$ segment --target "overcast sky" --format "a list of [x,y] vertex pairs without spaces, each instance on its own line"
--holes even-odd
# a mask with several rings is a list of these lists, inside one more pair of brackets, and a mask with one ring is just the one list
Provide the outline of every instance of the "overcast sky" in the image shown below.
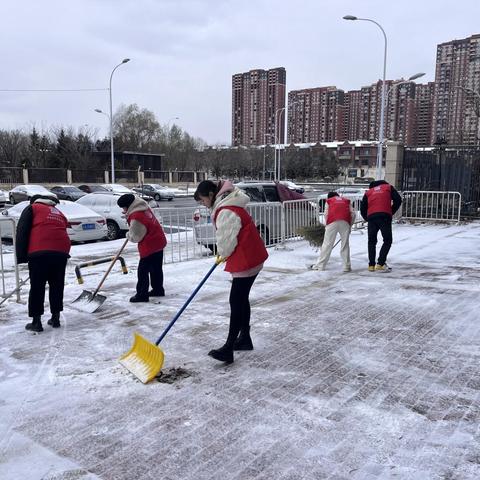
[[[375,19],[384,27],[388,38],[387,78],[395,79],[421,72],[427,73],[421,82],[434,81],[436,44],[480,33],[480,0],[330,0],[78,0],[74,1],[34,0],[3,1],[0,10],[0,40],[1,64],[0,89],[50,89],[107,88],[112,68],[126,57],[132,60],[117,69],[113,78],[113,107],[133,103],[153,111],[162,124],[173,123],[172,118],[180,117],[174,122],[195,137],[200,137],[209,143],[231,143],[231,74],[258,68],[286,67],[288,90],[334,85],[347,91],[371,84],[381,77],[383,61],[383,37],[374,23],[343,21],[342,16],[348,14]],[[108,91],[88,92],[11,92],[0,92],[0,129],[29,129],[33,124],[39,129],[62,125],[98,130],[100,136],[108,133],[108,119],[92,110],[99,108],[108,112]]]

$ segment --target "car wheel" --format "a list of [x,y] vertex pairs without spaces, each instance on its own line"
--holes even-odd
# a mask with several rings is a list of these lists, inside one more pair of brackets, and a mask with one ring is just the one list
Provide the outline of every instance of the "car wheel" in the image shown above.
[[169,198],[168,201],[172,201],[173,199],[174,198]]
[[158,193],[154,195],[154,200],[158,202],[159,201],[161,201],[161,198],[159,194]]
[[270,245],[270,237],[268,228],[264,225],[260,225],[257,227],[258,233],[259,231],[260,236],[264,242],[266,246]]
[[216,255],[217,253],[217,245],[215,244],[209,244],[205,246],[212,252],[212,253]]
[[108,220],[107,223],[107,239],[110,240],[114,240],[118,238],[119,238],[119,234],[120,230],[118,225],[114,221]]

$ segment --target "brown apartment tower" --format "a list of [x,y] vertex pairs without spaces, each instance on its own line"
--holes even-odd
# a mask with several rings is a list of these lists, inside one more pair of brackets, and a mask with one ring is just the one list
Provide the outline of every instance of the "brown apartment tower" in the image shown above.
[[[232,75],[232,146],[239,146],[262,145],[268,143],[284,143],[285,130],[284,122],[286,89],[286,70],[282,67],[266,70],[258,69]],[[277,131],[275,136],[275,120],[276,112],[278,121]]]
[[475,113],[475,106],[480,97],[480,34],[476,34],[467,38],[443,43],[437,46],[434,105],[433,106],[432,140],[446,140],[448,144],[474,144],[480,141],[478,128],[480,120]]

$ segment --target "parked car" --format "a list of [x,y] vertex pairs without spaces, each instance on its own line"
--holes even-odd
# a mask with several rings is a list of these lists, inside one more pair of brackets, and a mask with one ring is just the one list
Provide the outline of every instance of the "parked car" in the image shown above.
[[280,183],[286,186],[286,187],[299,193],[302,194],[306,191],[305,190],[303,187],[297,185],[293,182],[285,180],[281,181],[280,182]]
[[7,201],[8,197],[8,193],[2,190],[0,190],[0,207],[4,207]]
[[11,204],[13,205],[23,201],[30,200],[31,197],[38,194],[46,196],[49,196],[53,198],[57,198],[56,194],[50,191],[44,187],[40,185],[19,185],[13,188],[9,193],[9,199]]
[[60,200],[64,200],[75,201],[87,194],[78,188],[78,187],[70,185],[63,185],[61,186],[55,186],[50,189],[53,193],[55,193]]
[[175,192],[171,189],[165,186],[157,184],[144,184],[133,188],[133,192],[134,191],[142,195],[145,195],[151,197],[156,201],[166,200],[171,201],[175,198]]
[[101,186],[105,188],[107,191],[117,193],[124,194],[129,193],[133,193],[135,192],[131,189],[123,185],[119,184],[102,184]]
[[[68,221],[67,234],[72,242],[79,242],[99,240],[103,239],[107,237],[107,227],[105,218],[85,206],[73,202],[61,200],[56,207],[64,214]],[[17,224],[23,210],[29,205],[29,201],[24,201],[2,212],[2,216],[13,219]],[[0,236],[6,238],[12,238],[13,233],[12,224],[9,222],[0,222]]]
[[75,203],[83,205],[96,212],[106,218],[107,226],[107,239],[112,240],[119,238],[125,234],[129,227],[122,209],[117,204],[117,200],[123,194],[110,192],[104,193],[99,192],[88,194],[79,199]]
[[[235,185],[246,193],[252,202],[246,207],[256,225],[258,230],[266,245],[270,245],[279,241],[281,234],[282,211],[281,204],[287,200],[306,200],[302,194],[292,191],[282,184],[271,182],[242,182]],[[197,243],[201,244],[214,251],[216,242],[215,232],[209,210],[205,208],[198,208],[193,215],[194,233]],[[306,209],[305,215],[287,215],[286,221],[288,225],[294,228],[300,216],[303,220],[307,219],[310,224],[315,224],[317,220],[316,215],[316,206],[310,203],[302,207]],[[267,210],[266,204],[271,204]]]
[[98,184],[83,184],[85,185],[80,185],[78,188],[84,192],[86,193],[101,192],[106,192],[110,191],[108,190],[104,187]]

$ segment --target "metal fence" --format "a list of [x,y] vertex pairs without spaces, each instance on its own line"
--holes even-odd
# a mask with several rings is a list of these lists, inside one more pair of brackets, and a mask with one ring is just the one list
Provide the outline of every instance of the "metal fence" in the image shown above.
[[169,172],[167,171],[151,170],[145,170],[143,173],[145,181],[145,183],[168,183],[169,181]]
[[71,171],[72,179],[72,183],[97,183],[101,184],[105,183],[105,171],[102,169],[76,169]]
[[[1,296],[0,304],[8,298],[16,296],[16,301],[20,302],[20,289],[21,285],[19,272],[19,268],[16,257],[15,252],[16,222],[11,218],[2,218],[0,217],[0,239],[3,232],[10,231],[13,239],[13,245],[7,248],[0,240],[0,268]],[[9,260],[7,263],[7,254]]]
[[2,167],[0,170],[0,184],[5,185],[14,185],[19,183],[23,183],[23,169],[20,167]]
[[29,168],[28,171],[28,175],[29,183],[56,183],[63,184],[67,183],[67,169],[51,168]]
[[462,202],[462,195],[458,192],[428,191],[407,191],[402,193],[402,205],[398,217],[409,220],[427,220],[432,221],[459,222],[460,218]]

